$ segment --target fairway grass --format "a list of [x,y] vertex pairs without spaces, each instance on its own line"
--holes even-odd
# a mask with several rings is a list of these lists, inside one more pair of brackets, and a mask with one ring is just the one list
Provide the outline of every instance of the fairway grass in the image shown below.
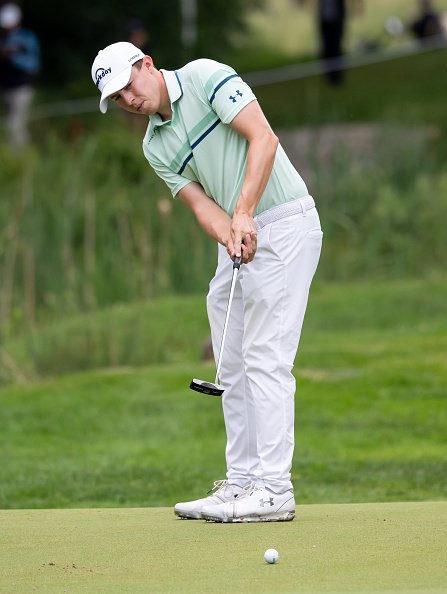
[[[38,510],[18,510],[0,511],[0,591],[4,594],[21,592],[70,593],[86,592],[105,593],[199,593],[203,592],[234,593],[388,593],[447,593],[447,502],[405,503],[312,505],[298,506],[295,522],[227,525],[177,519],[170,508]],[[267,565],[263,559],[264,550],[275,547],[281,555],[278,565]]]

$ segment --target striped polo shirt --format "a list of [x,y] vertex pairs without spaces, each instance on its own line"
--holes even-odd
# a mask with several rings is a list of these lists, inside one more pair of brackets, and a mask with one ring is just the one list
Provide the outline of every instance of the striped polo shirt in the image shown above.
[[[232,215],[240,193],[246,169],[248,142],[229,126],[234,117],[248,104],[256,99],[252,90],[231,67],[208,59],[198,59],[175,71],[162,70],[172,107],[172,119],[164,122],[158,114],[151,116],[143,142],[144,155],[157,174],[163,179],[175,197],[182,188],[192,181],[200,183],[207,195],[213,199],[227,212]],[[304,182],[289,160],[281,146],[277,151],[271,176],[256,210],[256,215],[271,207],[305,196],[308,192]]]

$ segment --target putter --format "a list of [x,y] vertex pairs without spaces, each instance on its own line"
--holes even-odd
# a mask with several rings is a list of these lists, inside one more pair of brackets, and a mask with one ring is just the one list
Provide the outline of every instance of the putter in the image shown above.
[[236,257],[233,261],[233,274],[231,286],[227,308],[223,332],[216,372],[215,381],[214,383],[208,382],[198,379],[193,379],[190,384],[191,389],[207,395],[220,396],[224,393],[224,388],[220,383],[221,379],[220,376],[223,353],[230,311],[233,298],[237,275],[241,265],[241,257]]

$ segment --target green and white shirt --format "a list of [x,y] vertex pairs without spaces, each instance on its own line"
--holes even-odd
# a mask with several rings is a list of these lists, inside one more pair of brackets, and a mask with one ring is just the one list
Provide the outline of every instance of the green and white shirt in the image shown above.
[[[172,120],[164,122],[158,114],[152,115],[143,142],[143,151],[152,168],[166,183],[175,197],[182,188],[192,181],[200,183],[208,196],[212,198],[231,216],[237,202],[245,175],[248,147],[248,142],[228,125],[244,106],[256,99],[252,90],[231,67],[208,59],[199,59],[188,64],[176,71],[161,70],[165,80],[172,107]],[[282,149],[279,145],[271,176],[256,210],[256,214],[274,206],[303,197],[308,194],[306,185]]]

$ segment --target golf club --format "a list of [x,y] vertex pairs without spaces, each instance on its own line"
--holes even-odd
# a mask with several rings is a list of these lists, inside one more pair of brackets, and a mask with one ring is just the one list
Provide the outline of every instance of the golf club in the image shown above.
[[225,341],[231,305],[233,298],[237,275],[241,265],[241,257],[236,257],[233,261],[233,274],[231,286],[227,308],[223,332],[216,372],[215,383],[208,382],[198,379],[193,379],[190,384],[191,389],[204,394],[215,396],[221,396],[225,390],[220,384],[220,373]]

